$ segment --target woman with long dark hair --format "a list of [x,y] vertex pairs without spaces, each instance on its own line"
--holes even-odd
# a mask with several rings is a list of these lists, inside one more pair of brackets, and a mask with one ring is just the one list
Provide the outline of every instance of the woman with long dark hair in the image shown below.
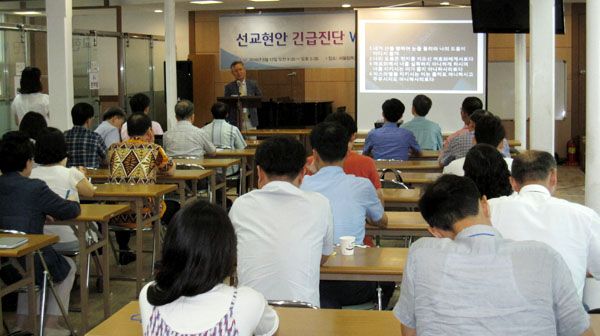
[[169,225],[164,241],[161,263],[156,274],[156,280],[145,286],[140,293],[139,298],[144,335],[273,335],[278,328],[278,318],[275,312],[267,303],[262,294],[248,287],[233,287],[223,284],[226,278],[232,276],[236,259],[236,247],[237,243],[234,229],[226,213],[222,208],[204,201],[196,201],[187,205],[177,214]]
[[39,113],[48,121],[49,119],[49,95],[42,93],[41,72],[39,68],[33,67],[26,67],[21,74],[19,92],[11,104],[11,112],[14,116],[17,125],[19,125],[25,114],[31,111]]

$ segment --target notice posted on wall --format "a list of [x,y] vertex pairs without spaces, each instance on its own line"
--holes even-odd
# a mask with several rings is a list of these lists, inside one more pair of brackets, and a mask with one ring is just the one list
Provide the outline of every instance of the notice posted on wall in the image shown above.
[[365,64],[361,69],[361,92],[402,92],[407,93],[416,92],[420,93],[469,92],[481,92],[483,68],[482,58],[478,56],[484,41],[473,34],[470,20],[366,20],[361,22],[360,31],[366,44],[359,52],[363,53],[359,59]]

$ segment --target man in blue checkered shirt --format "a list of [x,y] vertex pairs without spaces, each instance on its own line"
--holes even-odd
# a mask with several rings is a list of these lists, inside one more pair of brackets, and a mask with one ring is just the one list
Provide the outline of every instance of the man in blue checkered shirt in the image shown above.
[[72,120],[74,125],[73,128],[65,132],[65,138],[67,146],[67,150],[69,155],[67,166],[81,166],[89,168],[97,168],[106,161],[107,149],[100,135],[90,130],[90,128],[94,114],[94,109],[89,103],[79,103],[74,105],[71,111]]

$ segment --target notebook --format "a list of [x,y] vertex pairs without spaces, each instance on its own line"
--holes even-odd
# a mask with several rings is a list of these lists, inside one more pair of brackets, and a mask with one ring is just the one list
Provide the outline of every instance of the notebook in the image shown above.
[[19,246],[24,244],[28,242],[28,238],[22,237],[0,237],[0,249],[11,249]]

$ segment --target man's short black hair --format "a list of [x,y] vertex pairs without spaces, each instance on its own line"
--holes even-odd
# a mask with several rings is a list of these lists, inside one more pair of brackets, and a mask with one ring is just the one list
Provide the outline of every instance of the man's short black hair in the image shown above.
[[233,69],[236,65],[241,64],[243,67],[244,65],[244,63],[242,61],[238,60],[233,62],[232,62],[230,66],[230,69]]
[[401,119],[406,107],[404,105],[399,99],[393,98],[385,101],[382,106],[383,115],[388,122],[396,122]]
[[264,140],[257,148],[255,156],[256,165],[260,167],[268,176],[283,176],[291,180],[295,179],[303,170],[306,160],[306,153],[304,145],[294,138],[287,136],[276,136]]
[[120,107],[116,106],[112,106],[114,107],[109,107],[104,113],[102,119],[103,117],[103,121],[109,120],[116,116],[117,117],[124,119],[126,119],[126,115],[123,110]]
[[143,114],[135,113],[130,116],[127,121],[127,131],[130,137],[141,136],[145,135],[148,130],[152,128],[152,121],[147,115]]
[[150,98],[146,95],[142,93],[137,93],[130,98],[129,103],[131,109],[131,113],[142,113],[144,112],[146,108],[150,106]]
[[177,120],[185,120],[191,118],[194,113],[194,106],[192,102],[188,100],[183,99],[176,103],[175,108],[175,113]]
[[27,161],[33,159],[34,145],[30,140],[28,135],[20,131],[12,131],[5,133],[0,141],[0,157],[2,158],[0,161],[0,170],[4,175],[12,172],[22,172],[26,167]]
[[228,113],[228,106],[225,104],[221,102],[217,102],[212,105],[211,109],[211,113],[212,113],[214,119],[224,119],[227,117]]
[[350,136],[345,128],[341,124],[334,122],[322,122],[316,126],[311,132],[310,137],[310,142],[312,147],[319,155],[324,162],[334,162],[342,160],[346,156],[348,149],[348,143],[350,139]]
[[326,122],[336,122],[342,125],[347,131],[350,137],[357,132],[357,125],[355,120],[347,113],[343,111],[337,111],[328,115],[324,120]]
[[432,100],[428,97],[424,95],[421,94],[414,97],[412,104],[415,110],[416,114],[422,117],[426,116],[429,112],[432,106]]
[[458,221],[468,217],[478,215],[479,211],[479,206],[480,194],[474,182],[467,177],[461,177],[451,174],[440,176],[434,183],[427,187],[425,192],[421,197],[418,204],[423,217],[431,227],[447,231],[452,231],[453,225]]
[[505,130],[499,117],[490,114],[482,117],[477,121],[475,123],[475,128],[474,135],[475,139],[478,144],[482,143],[491,145],[495,147],[498,147],[505,137]]
[[64,133],[54,127],[49,127],[41,133],[38,140],[35,144],[34,158],[36,163],[44,165],[56,164],[68,157],[67,148]]
[[528,150],[518,155],[513,159],[511,171],[512,177],[520,184],[532,181],[542,181],[547,178],[553,169],[556,169],[557,165],[554,157],[549,152],[534,150]]
[[479,120],[485,116],[488,116],[493,115],[490,112],[482,109],[477,109],[479,110],[475,110],[470,116],[470,120],[474,123],[476,124]]
[[481,109],[483,108],[483,104],[481,100],[479,98],[475,97],[466,97],[463,101],[461,106],[461,110],[470,116],[475,110]]
[[85,124],[89,119],[93,118],[95,112],[93,106],[85,102],[81,102],[74,105],[71,111],[72,120],[73,124],[77,126],[81,126]]

